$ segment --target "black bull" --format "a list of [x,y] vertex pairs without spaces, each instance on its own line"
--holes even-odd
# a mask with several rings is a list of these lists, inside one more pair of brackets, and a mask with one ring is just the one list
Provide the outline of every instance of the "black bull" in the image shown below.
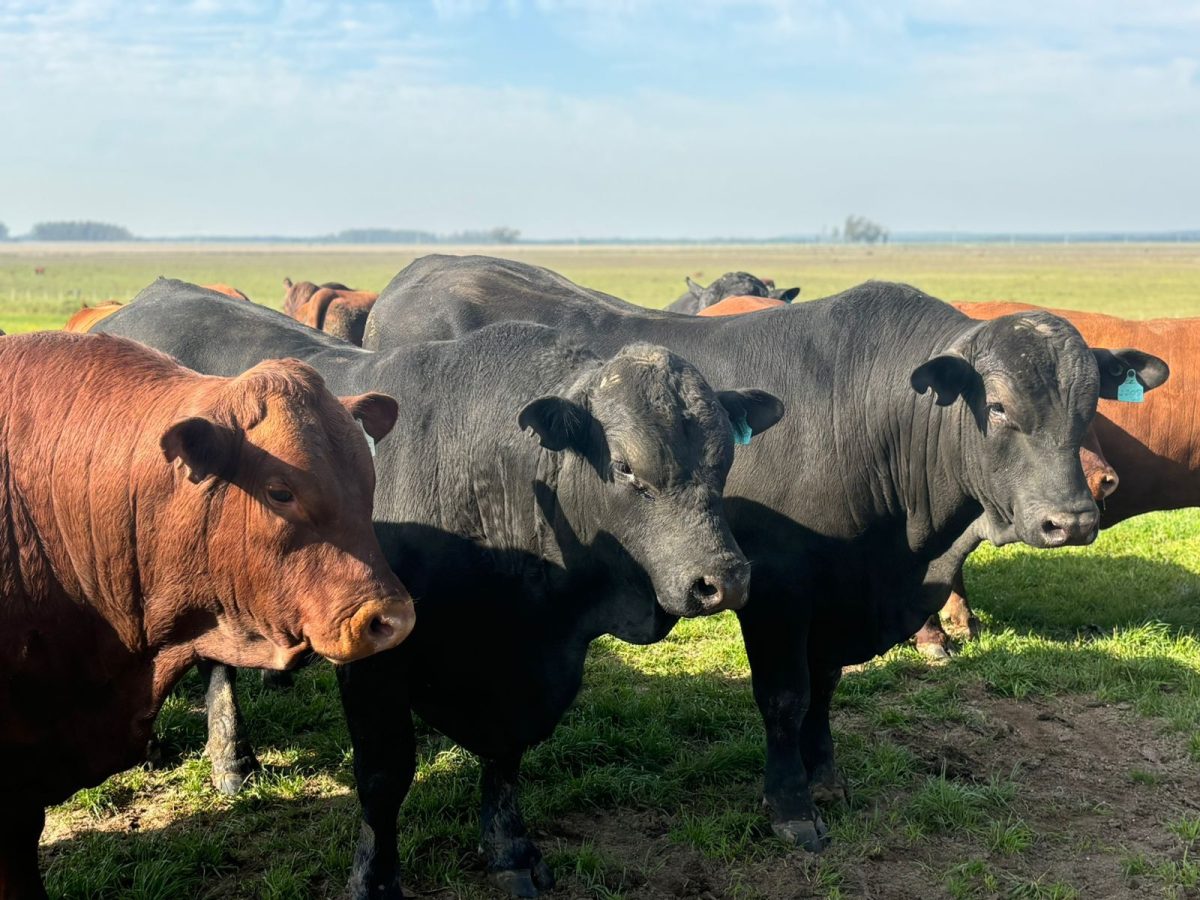
[[[355,770],[364,798],[364,839],[352,882],[354,895],[397,896],[396,813],[416,770],[411,705],[425,720],[485,760],[483,841],[489,872],[505,889],[527,894],[552,885],[552,876],[521,824],[514,783],[523,751],[549,735],[579,688],[587,644],[602,633],[645,644],[667,635],[678,618],[740,607],[746,599],[749,569],[722,512],[722,489],[734,457],[734,424],[744,440],[771,427],[783,412],[777,398],[755,390],[712,391],[692,366],[662,348],[632,343],[603,361],[542,325],[506,322],[454,342],[412,344],[373,354],[305,327],[277,313],[177,281],[160,280],[96,328],[142,341],[207,374],[237,374],[263,359],[292,356],[306,360],[343,394],[354,384],[387,389],[403,410],[398,426],[378,448],[374,519],[386,557],[418,600],[418,627],[399,652],[339,669],[339,683],[355,750]],[[230,671],[209,671],[214,776],[240,779],[233,756],[239,723],[232,700]]]
[[[815,804],[845,799],[845,785],[836,768],[829,725],[830,701],[843,666],[864,661],[909,638],[947,600],[953,575],[980,538],[1048,547],[1093,541],[1098,517],[1079,463],[1079,446],[1101,396],[1113,398],[1128,369],[1149,389],[1167,378],[1164,362],[1135,350],[1091,350],[1068,322],[1041,312],[977,323],[936,299],[905,285],[871,282],[826,299],[745,316],[705,319],[646,310],[579,286],[541,267],[492,258],[429,256],[410,264],[383,291],[368,321],[364,347],[382,348],[405,341],[450,338],[497,321],[520,320],[552,325],[605,353],[636,339],[668,346],[698,365],[713,385],[750,382],[780,397],[791,414],[736,461],[727,486],[726,506],[735,535],[754,566],[752,601],[738,613],[768,742],[764,802],[777,833],[816,850],[826,831]],[[362,793],[368,807],[387,799]]]

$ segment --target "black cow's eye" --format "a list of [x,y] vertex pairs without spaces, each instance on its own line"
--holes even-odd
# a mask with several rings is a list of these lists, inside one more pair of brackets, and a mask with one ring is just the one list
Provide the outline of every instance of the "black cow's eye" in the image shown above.
[[999,424],[1006,424],[1009,420],[1003,404],[996,402],[987,404],[987,411],[990,419]]
[[294,501],[294,494],[285,488],[268,488],[267,493],[271,500],[279,504],[288,504]]
[[623,460],[617,459],[612,460],[612,469],[615,475],[628,480],[634,479],[633,472],[628,463]]

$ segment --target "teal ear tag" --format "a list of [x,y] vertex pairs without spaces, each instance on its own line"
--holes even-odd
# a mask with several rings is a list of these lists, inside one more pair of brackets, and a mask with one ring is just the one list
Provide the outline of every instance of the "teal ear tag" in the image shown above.
[[1142,403],[1144,398],[1144,389],[1138,381],[1134,370],[1128,370],[1126,380],[1118,387],[1117,396],[1117,400],[1123,402]]
[[741,445],[746,445],[750,444],[753,433],[747,421],[744,410],[733,424],[733,429],[734,443]]

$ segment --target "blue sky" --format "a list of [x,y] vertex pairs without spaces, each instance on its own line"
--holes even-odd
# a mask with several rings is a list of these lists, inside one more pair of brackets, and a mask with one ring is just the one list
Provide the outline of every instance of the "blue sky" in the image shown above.
[[371,225],[449,231],[508,223],[532,237],[810,234],[860,212],[899,230],[1013,230],[1170,229],[1200,225],[1200,3],[1171,0],[1060,2],[1053,0],[899,0],[891,3],[748,0],[406,0],[387,3],[94,0],[0,0],[0,120],[9,124],[0,147],[0,220],[19,233],[40,219],[95,218],[124,224],[139,234],[316,234]]

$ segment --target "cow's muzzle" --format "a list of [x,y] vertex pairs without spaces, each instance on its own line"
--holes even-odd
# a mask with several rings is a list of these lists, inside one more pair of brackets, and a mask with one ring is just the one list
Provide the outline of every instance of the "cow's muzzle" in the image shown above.
[[725,610],[737,610],[744,606],[748,598],[750,578],[750,565],[746,562],[740,562],[720,571],[703,575],[691,583],[688,592],[688,607],[695,610],[694,615],[708,615]]
[[1078,511],[1063,510],[1044,515],[1040,524],[1040,547],[1051,548],[1072,545],[1085,545],[1093,542],[1098,532],[1099,513],[1094,506],[1090,510]]

